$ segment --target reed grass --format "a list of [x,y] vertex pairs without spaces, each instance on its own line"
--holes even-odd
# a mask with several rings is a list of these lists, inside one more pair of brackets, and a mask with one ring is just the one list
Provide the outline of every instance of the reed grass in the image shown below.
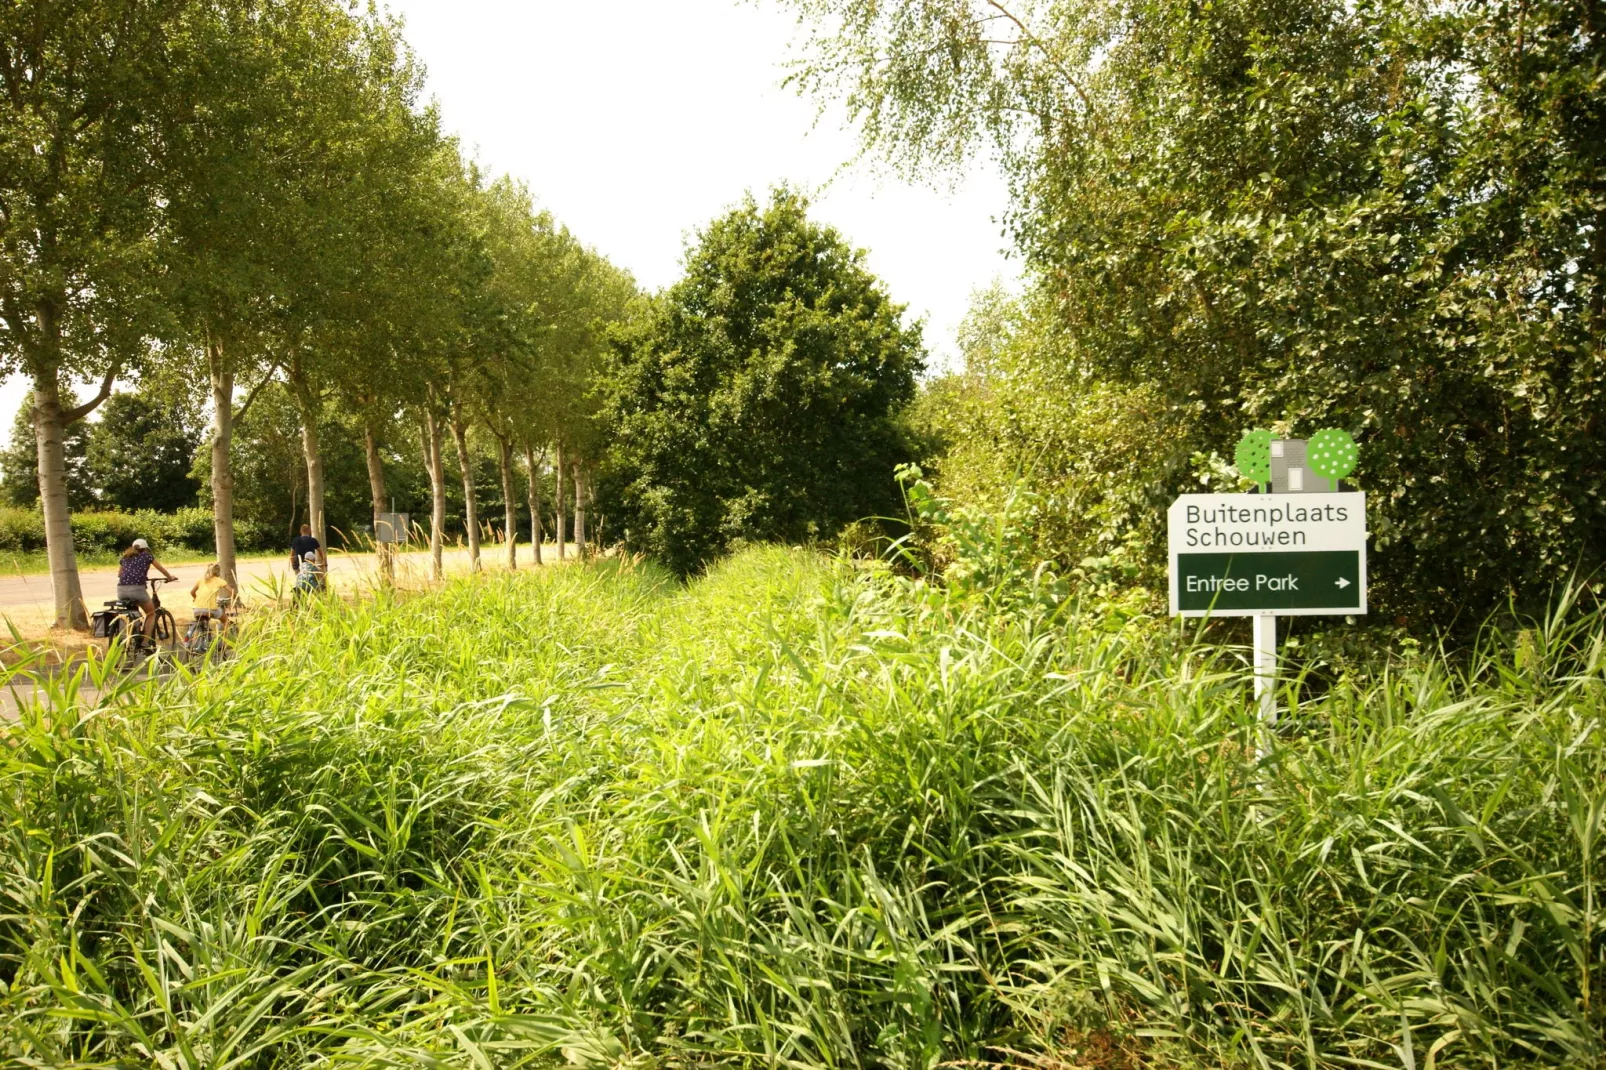
[[[159,683],[124,681],[100,662],[42,682],[0,751],[0,1064],[24,1066],[740,1066],[928,1068],[975,1061],[1054,1066],[1455,1067],[1606,1066],[1601,899],[1606,621],[1567,603],[1516,639],[1492,632],[1464,659],[1405,649],[1319,691],[1289,683],[1282,732],[1260,761],[1241,650],[1204,644],[1166,622],[1108,607],[1008,606],[801,551],[760,548],[683,587],[651,568],[610,561],[525,575],[464,578],[432,593],[310,603],[251,622],[235,660]],[[86,685],[99,689],[91,708],[68,713]]]

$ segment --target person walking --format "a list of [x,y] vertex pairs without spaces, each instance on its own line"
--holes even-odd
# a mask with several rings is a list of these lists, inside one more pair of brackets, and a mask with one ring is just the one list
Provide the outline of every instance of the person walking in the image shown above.
[[309,523],[300,526],[300,534],[292,540],[289,568],[297,576],[298,585],[306,558],[311,555],[316,563],[320,586],[327,569],[327,560],[325,552],[318,539],[314,537]]
[[170,581],[175,581],[176,577],[155,559],[145,538],[137,538],[120,555],[117,594],[118,599],[138,604],[143,614],[143,635],[148,639],[153,635],[155,626],[155,603],[147,585],[149,570],[153,567]]

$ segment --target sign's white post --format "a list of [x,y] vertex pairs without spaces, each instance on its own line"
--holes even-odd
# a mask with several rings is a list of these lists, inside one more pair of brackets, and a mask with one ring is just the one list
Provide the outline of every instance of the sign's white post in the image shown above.
[[1276,694],[1276,684],[1278,657],[1277,642],[1277,618],[1275,614],[1264,613],[1253,616],[1254,692],[1258,705],[1263,737],[1262,747],[1277,719]]
[[1281,616],[1349,616],[1367,612],[1365,494],[1361,492],[1274,493],[1268,494],[1184,494],[1175,501],[1168,512],[1171,614],[1186,617],[1251,617],[1253,621],[1253,691],[1261,727],[1260,754],[1265,755],[1277,717],[1276,692],[1278,669],[1277,619]]

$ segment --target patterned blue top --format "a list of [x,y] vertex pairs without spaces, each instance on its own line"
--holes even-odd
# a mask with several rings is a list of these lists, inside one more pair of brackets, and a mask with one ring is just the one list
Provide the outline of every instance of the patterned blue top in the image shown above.
[[141,550],[132,555],[122,558],[120,562],[118,584],[122,586],[142,586],[146,583],[149,570],[154,561],[154,555],[148,550]]

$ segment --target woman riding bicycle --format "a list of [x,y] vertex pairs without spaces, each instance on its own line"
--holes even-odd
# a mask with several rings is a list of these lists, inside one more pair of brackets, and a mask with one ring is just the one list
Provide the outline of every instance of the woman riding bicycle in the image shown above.
[[148,639],[154,634],[156,604],[147,587],[148,572],[153,567],[171,582],[177,578],[155,559],[145,538],[137,538],[120,556],[117,595],[118,599],[138,605],[143,613],[143,634]]
[[219,563],[211,563],[207,568],[204,577],[193,586],[190,592],[194,609],[194,618],[198,621],[217,619],[222,626],[227,623],[227,609],[219,603],[220,598],[232,598],[234,591],[221,576]]

